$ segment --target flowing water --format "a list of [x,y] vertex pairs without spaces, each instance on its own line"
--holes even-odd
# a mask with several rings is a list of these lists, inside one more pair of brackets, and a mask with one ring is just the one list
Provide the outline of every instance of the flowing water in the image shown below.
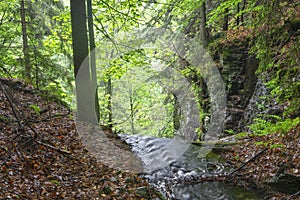
[[[132,146],[132,150],[136,153],[145,164],[145,172],[142,176],[147,179],[149,183],[159,190],[167,199],[194,200],[219,200],[227,199],[231,200],[262,199],[255,192],[219,181],[204,181],[196,184],[194,180],[205,177],[211,177],[217,175],[225,175],[230,169],[226,165],[218,156],[211,154],[205,157],[199,157],[199,147],[194,145],[189,146],[185,153],[178,158],[170,153],[171,151],[167,147],[173,139],[163,138],[158,138],[146,136],[132,135],[120,135],[120,137]],[[160,162],[165,162],[169,163],[161,168],[158,167]],[[172,152],[176,154],[176,146]],[[149,165],[156,167],[149,168]]]

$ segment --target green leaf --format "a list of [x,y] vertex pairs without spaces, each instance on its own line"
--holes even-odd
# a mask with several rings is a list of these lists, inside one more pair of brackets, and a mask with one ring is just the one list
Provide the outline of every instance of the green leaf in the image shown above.
[[56,185],[60,185],[60,182],[57,180],[50,180],[50,182],[56,184]]

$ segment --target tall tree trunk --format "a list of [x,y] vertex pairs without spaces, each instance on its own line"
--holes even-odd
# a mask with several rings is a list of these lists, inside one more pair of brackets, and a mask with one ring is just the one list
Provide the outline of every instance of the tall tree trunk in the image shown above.
[[[240,22],[240,18],[241,17],[237,16],[236,25],[239,26]],[[237,6],[237,13],[241,12],[240,11],[240,3],[238,3]]]
[[206,24],[207,26],[206,13],[206,5],[205,1],[204,1],[201,6],[200,15],[201,20],[200,24],[201,28],[201,33],[202,31],[201,35],[203,43],[206,46],[209,42],[209,34]]
[[31,78],[31,66],[29,52],[28,40],[27,33],[26,17],[25,12],[25,4],[24,0],[21,0],[20,3],[20,11],[22,30],[23,48],[23,54],[24,58],[23,59],[23,63],[25,67],[24,76],[24,80],[25,78],[26,82],[29,82]]
[[173,104],[173,109],[174,107],[173,114],[173,119],[174,133],[176,133],[180,128],[180,104],[177,97],[175,93],[172,93],[174,99]]
[[97,76],[96,71],[96,67],[95,46],[94,32],[93,25],[92,5],[92,0],[87,0],[88,21],[89,38],[90,52],[90,59],[91,69],[92,87],[92,92],[95,91],[95,110],[98,123],[100,119],[99,100],[98,95]]
[[134,117],[134,102],[133,97],[134,93],[133,95],[132,90],[130,92],[130,117],[131,133],[134,134],[135,134]]
[[[38,46],[34,46],[34,50],[32,52],[34,56],[30,63],[31,65],[30,69],[32,73],[31,76],[32,81],[36,80],[35,81],[35,86],[38,90],[39,88],[40,83],[39,78],[39,68],[37,54],[38,56],[37,49],[38,49],[42,47],[42,42],[40,38],[42,38],[42,36],[37,32],[38,33],[34,33],[34,37],[37,42],[38,40]],[[28,16],[30,21],[33,21],[35,18],[37,14],[36,13],[34,10],[33,6],[33,2],[29,1],[27,1],[27,16]],[[33,28],[31,27],[31,29],[35,29]]]
[[229,15],[229,11],[227,7],[225,10],[225,14],[223,20],[223,31],[227,31],[228,29]]
[[112,116],[113,118],[112,114],[113,116],[112,109],[112,82],[111,77],[108,77],[107,90],[107,94],[109,95],[108,98],[108,104],[107,108],[108,110],[108,125],[111,130],[112,127]]
[[95,112],[95,101],[92,97],[92,93],[90,73],[90,66],[88,54],[88,38],[87,34],[86,13],[86,6],[84,0],[71,0],[71,13],[72,31],[73,51],[74,69],[74,73],[76,80],[75,82],[76,86],[77,110],[77,119],[81,121],[92,123],[97,123],[97,120]]

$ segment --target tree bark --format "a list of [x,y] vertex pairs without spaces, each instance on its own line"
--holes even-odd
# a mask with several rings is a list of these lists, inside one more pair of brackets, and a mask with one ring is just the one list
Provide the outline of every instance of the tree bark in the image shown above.
[[[240,22],[240,17],[238,16],[236,21],[236,25],[239,26]],[[240,11],[240,3],[238,3],[237,6],[237,13],[241,12]]]
[[209,42],[209,34],[208,30],[206,26],[207,25],[206,12],[206,5],[205,1],[204,1],[201,6],[200,15],[201,21],[200,26],[201,24],[201,33],[202,31],[201,35],[203,43],[206,46]]
[[22,30],[23,50],[23,54],[24,58],[23,59],[23,63],[25,68],[24,75],[24,79],[27,81],[25,82],[29,82],[31,78],[31,66],[29,54],[29,49],[27,31],[26,19],[25,8],[25,4],[24,0],[21,0],[20,3],[20,11]]
[[91,90],[92,92],[90,73],[90,66],[88,54],[88,38],[87,34],[86,13],[86,6],[84,0],[70,0],[71,7],[71,11],[72,33],[73,49],[74,71],[76,88],[77,108],[77,119],[80,121],[92,123],[97,123],[97,120],[95,112],[95,99],[91,97],[93,96]]
[[100,119],[99,105],[98,90],[97,82],[96,65],[96,61],[95,50],[96,44],[95,46],[94,32],[93,25],[92,6],[92,0],[87,0],[88,21],[89,38],[90,58],[91,69],[92,87],[92,92],[95,92],[95,110],[98,123]]
[[228,15],[229,11],[227,8],[225,11],[225,14],[223,20],[223,31],[227,31],[228,29],[229,13]]

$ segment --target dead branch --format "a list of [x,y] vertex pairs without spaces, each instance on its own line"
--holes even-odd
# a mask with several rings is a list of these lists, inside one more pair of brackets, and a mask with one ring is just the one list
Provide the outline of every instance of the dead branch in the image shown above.
[[49,148],[58,152],[61,153],[69,155],[71,154],[71,152],[64,150],[58,148],[48,144],[42,142],[38,140],[35,140],[36,143],[45,147]]
[[20,118],[14,105],[11,99],[10,94],[8,94],[8,93],[2,84],[1,80],[0,83],[0,88],[2,92],[3,92],[9,103],[11,108],[12,108],[13,113],[15,116],[17,120],[18,125],[20,129],[23,129],[23,126],[21,122]]
[[267,150],[269,148],[266,148],[262,150],[255,155],[250,159],[242,164],[241,166],[234,170],[230,173],[229,172],[228,176],[232,176],[231,175],[245,167],[247,164],[253,161],[259,156]]

